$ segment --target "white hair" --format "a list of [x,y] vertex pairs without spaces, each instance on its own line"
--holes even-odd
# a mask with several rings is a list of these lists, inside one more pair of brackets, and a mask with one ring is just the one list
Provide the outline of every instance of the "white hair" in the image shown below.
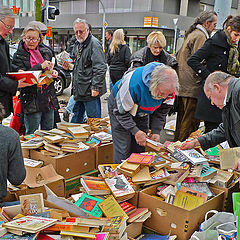
[[89,26],[86,20],[84,19],[77,18],[73,23],[73,27],[78,23],[83,23],[85,25],[85,29],[89,29]]
[[11,18],[16,18],[16,16],[10,8],[5,6],[1,6],[3,7],[0,7],[0,20],[4,20],[3,19],[8,17]]

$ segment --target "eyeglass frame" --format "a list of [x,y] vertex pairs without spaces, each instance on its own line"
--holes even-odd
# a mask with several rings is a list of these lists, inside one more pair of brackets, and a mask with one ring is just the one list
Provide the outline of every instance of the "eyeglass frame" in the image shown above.
[[34,44],[35,43],[40,40],[40,38],[36,39],[31,38],[27,37],[24,37],[24,40],[30,42],[31,40]]
[[4,27],[8,30],[13,30],[14,28],[14,26],[8,25],[2,20],[0,18],[0,22],[3,23]]

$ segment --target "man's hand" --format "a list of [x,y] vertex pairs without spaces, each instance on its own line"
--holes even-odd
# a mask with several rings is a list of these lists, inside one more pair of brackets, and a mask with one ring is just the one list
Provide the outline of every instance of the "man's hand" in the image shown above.
[[158,134],[152,134],[151,139],[152,140],[158,142],[160,142],[160,135]]
[[34,85],[33,84],[27,83],[25,82],[26,78],[21,78],[23,79],[18,80],[18,88],[22,88],[30,86]]
[[183,150],[192,149],[198,146],[200,146],[200,144],[198,140],[196,139],[192,140],[193,141],[183,143],[180,149]]
[[146,137],[147,137],[146,133],[140,130],[135,134],[135,136],[136,142],[141,146],[145,146],[146,144]]
[[64,61],[62,65],[62,66],[65,70],[69,70],[70,66],[69,62],[68,61]]
[[93,90],[91,90],[92,96],[93,97],[95,97],[99,95],[99,91]]
[[235,170],[240,171],[240,159],[235,165],[233,169]]

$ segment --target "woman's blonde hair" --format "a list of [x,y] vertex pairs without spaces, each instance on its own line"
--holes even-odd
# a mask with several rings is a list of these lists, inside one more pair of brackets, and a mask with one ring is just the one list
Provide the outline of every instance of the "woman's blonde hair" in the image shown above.
[[160,47],[164,48],[166,45],[166,41],[165,37],[161,31],[154,31],[150,33],[147,38],[148,47],[150,47],[150,45],[155,45],[153,44],[159,43]]
[[24,29],[21,35],[21,36],[23,39],[26,35],[28,31],[37,31],[39,33],[39,37],[40,41],[39,43],[42,43],[43,41],[43,36],[40,29],[37,25],[33,24],[29,25],[27,25]]
[[119,45],[122,44],[126,44],[125,40],[124,39],[124,33],[123,29],[118,29],[114,31],[112,41],[109,47],[110,48],[110,52],[111,54],[115,54],[119,49]]

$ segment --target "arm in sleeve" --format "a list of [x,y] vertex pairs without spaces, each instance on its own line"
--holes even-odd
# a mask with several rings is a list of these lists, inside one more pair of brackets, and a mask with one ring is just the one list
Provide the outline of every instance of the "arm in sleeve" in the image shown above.
[[12,185],[19,185],[22,183],[26,176],[26,172],[23,159],[21,146],[18,134],[14,132],[15,137],[12,137],[11,144],[12,145],[9,148],[8,170],[8,179]]
[[209,148],[213,147],[221,143],[222,142],[226,141],[225,132],[223,125],[223,123],[221,123],[217,129],[215,129],[203,136],[200,136],[198,139],[199,142],[203,150],[205,150]]
[[0,73],[0,87],[1,91],[7,92],[13,95],[15,95],[17,90],[18,83],[17,81],[10,78]]
[[187,60],[187,64],[203,79],[206,79],[210,73],[210,72],[207,68],[202,62],[204,59],[208,58],[208,57],[211,52],[212,45],[211,43],[211,39],[208,39],[203,46],[199,49]]
[[93,74],[92,81],[92,85],[91,89],[94,90],[99,91],[104,85],[105,80],[105,76],[107,68],[105,61],[104,53],[101,45],[100,42],[97,41],[96,43],[95,40],[92,46],[92,57],[91,55],[92,67]]
[[131,53],[130,49],[126,44],[126,49],[124,57],[125,57],[124,62],[127,68],[129,68],[131,65]]
[[175,57],[170,55],[169,53],[164,50],[164,51],[166,55],[167,61],[166,60],[167,63],[166,64],[176,70],[178,66],[178,63]]

